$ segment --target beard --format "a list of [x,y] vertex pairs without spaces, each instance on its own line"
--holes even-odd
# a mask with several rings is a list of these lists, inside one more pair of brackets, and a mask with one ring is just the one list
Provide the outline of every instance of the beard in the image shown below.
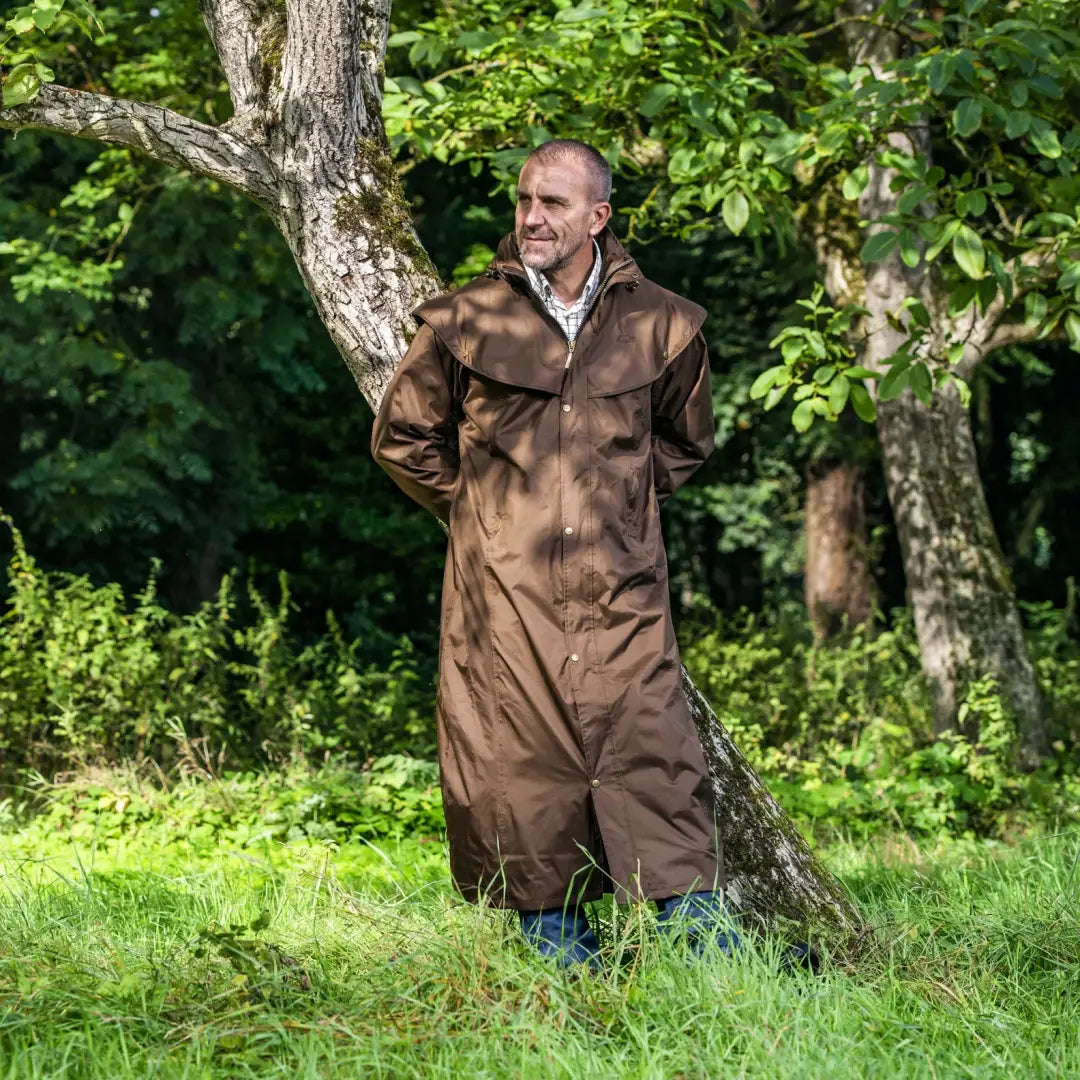
[[570,263],[580,250],[590,239],[587,229],[583,229],[581,234],[550,238],[548,234],[540,234],[547,242],[542,244],[528,245],[529,236],[522,230],[518,230],[515,237],[519,253],[524,264],[535,271],[544,272],[560,268]]

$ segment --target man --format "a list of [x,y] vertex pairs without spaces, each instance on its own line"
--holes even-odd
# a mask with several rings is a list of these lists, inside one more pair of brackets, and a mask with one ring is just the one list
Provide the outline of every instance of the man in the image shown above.
[[[647,280],[609,230],[611,171],[597,150],[574,140],[556,140],[533,150],[519,175],[514,233],[504,238],[485,275],[416,309],[419,330],[383,398],[372,434],[372,454],[406,493],[448,525],[449,541],[442,598],[437,717],[441,779],[453,878],[465,898],[519,910],[526,937],[562,964],[595,960],[597,942],[579,905],[610,890],[620,899],[657,900],[661,922],[678,913],[696,945],[720,924],[723,886],[709,776],[681,686],[680,663],[671,621],[659,508],[713,450],[714,428],[702,309]],[[738,943],[732,931],[718,939],[723,949]]]

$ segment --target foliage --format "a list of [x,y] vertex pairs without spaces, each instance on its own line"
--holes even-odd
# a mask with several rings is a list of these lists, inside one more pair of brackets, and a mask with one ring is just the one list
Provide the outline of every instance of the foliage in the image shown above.
[[[941,311],[929,311],[917,295],[892,315],[908,335],[878,392],[885,401],[910,387],[922,398],[951,376],[965,343],[944,333],[942,318],[1003,298],[1006,307],[1045,337],[1061,327],[1080,349],[1080,232],[1075,151],[1080,145],[1080,43],[1063,0],[1024,3],[957,0],[928,9],[910,0],[888,0],[859,16],[832,2],[760,14],[739,0],[675,0],[659,5],[572,3],[507,5],[491,1],[470,6],[445,6],[433,18],[390,37],[389,48],[404,50],[420,78],[405,74],[387,81],[386,118],[392,141],[401,151],[455,161],[489,160],[508,187],[527,149],[554,135],[586,137],[621,171],[648,177],[647,194],[629,212],[631,233],[645,225],[689,236],[698,231],[774,235],[783,242],[827,236],[855,268],[899,252],[906,266],[932,265],[948,293]],[[776,389],[773,405],[789,385],[809,386],[812,405],[796,404],[798,422],[838,415],[851,397],[823,347]],[[860,221],[852,205],[866,185],[871,158],[896,171],[900,205],[882,221]],[[852,42],[888,31],[900,44],[896,59],[875,69],[849,59]],[[928,133],[929,144],[908,153],[888,144],[889,133],[916,128]],[[871,412],[861,394],[850,402],[867,418]],[[849,337],[847,322],[832,325],[829,332]]]
[[1076,835],[1047,836],[1019,846],[953,844],[922,848],[894,838],[872,845],[833,844],[823,854],[847,884],[875,931],[855,964],[838,955],[814,981],[777,973],[778,942],[747,935],[749,946],[741,957],[688,964],[678,945],[653,934],[648,906],[627,909],[620,934],[606,946],[609,965],[598,978],[570,978],[540,962],[524,944],[511,919],[454,900],[439,845],[327,847],[302,841],[240,849],[225,836],[203,837],[197,850],[139,842],[73,846],[62,831],[40,832],[0,864],[5,886],[0,904],[0,1054],[13,1077],[45,1077],[64,1071],[89,1078],[172,1077],[567,1077],[835,1076],[841,1046],[846,1077],[923,1077],[929,1060],[939,1080],[994,1074],[1048,1077],[1070,1073],[1080,1032],[1080,924],[1072,897],[1078,850]]
[[[196,818],[176,817],[178,833],[240,827],[228,807],[267,799],[265,779],[235,770],[278,759],[368,761],[363,812],[350,817],[350,773],[317,792],[290,789],[262,816],[272,835],[340,836],[381,814],[398,825],[370,824],[373,834],[399,836],[432,826],[440,806],[433,785],[433,674],[403,637],[390,665],[359,662],[360,641],[347,642],[331,613],[326,634],[302,646],[289,626],[293,602],[283,574],[276,605],[249,588],[250,618],[241,618],[232,576],[225,577],[217,598],[188,615],[171,615],[156,599],[153,579],[131,599],[117,585],[95,586],[85,577],[40,571],[15,531],[15,553],[9,566],[10,599],[0,627],[0,748],[9,772],[19,766],[48,771],[89,761],[134,759],[214,779],[228,773],[236,792],[220,787],[221,822],[202,820],[199,800],[189,803]],[[1042,820],[1080,816],[1080,781],[1075,762],[1080,706],[1080,650],[1070,632],[1071,615],[1044,604],[1030,607],[1032,655],[1054,719],[1056,754],[1039,774],[1021,778],[1012,767],[1014,731],[991,679],[974,681],[961,711],[964,733],[936,738],[910,621],[897,612],[891,626],[826,649],[815,648],[807,627],[753,615],[726,617],[702,609],[682,627],[684,661],[737,744],[795,819],[808,828],[839,827],[868,834],[899,825],[917,835],[955,834],[1004,835]],[[77,814],[57,795],[54,808],[75,835],[114,835],[152,813],[152,806],[128,790],[91,793],[102,805],[88,815],[85,792],[77,792]]]
[[1040,773],[1027,777],[1016,774],[1014,762],[1015,729],[992,677],[972,680],[960,709],[960,732],[936,733],[910,616],[896,611],[890,627],[850,633],[846,641],[819,648],[802,625],[792,627],[754,614],[699,619],[683,627],[682,657],[696,685],[706,694],[734,741],[785,808],[804,826],[845,829],[861,835],[896,826],[917,835],[1007,835],[1026,819],[1076,821],[1080,812],[1080,782],[1075,751],[1080,739],[1077,703],[1080,650],[1066,629],[1072,614],[1041,607],[1033,614],[1030,647],[1052,719],[1056,754]]
[[437,839],[444,828],[436,765],[396,753],[368,760],[362,768],[339,763],[314,769],[296,765],[281,771],[229,771],[217,776],[204,741],[181,735],[179,764],[172,780],[150,762],[109,769],[91,768],[51,783],[39,775],[0,804],[0,828],[9,833],[8,853],[14,855],[58,835],[78,845],[92,843],[103,851],[122,846],[170,851],[170,858],[200,857],[216,848],[229,848],[262,855],[286,843],[330,845],[409,840],[422,843]]
[[249,762],[270,753],[287,756],[347,752],[360,761],[376,753],[432,752],[431,678],[422,676],[407,638],[400,642],[390,666],[359,663],[360,640],[347,642],[332,614],[327,616],[328,631],[311,645],[301,646],[289,632],[291,601],[286,577],[280,577],[280,599],[274,605],[249,586],[250,622],[238,621],[233,575],[224,577],[216,599],[183,616],[171,615],[157,600],[153,576],[141,593],[129,600],[117,584],[96,587],[84,576],[40,571],[14,529],[15,553],[8,567],[9,599],[0,628],[0,747],[8,767],[145,755],[165,765],[176,759],[178,745],[198,739],[218,752],[227,748],[232,761]]

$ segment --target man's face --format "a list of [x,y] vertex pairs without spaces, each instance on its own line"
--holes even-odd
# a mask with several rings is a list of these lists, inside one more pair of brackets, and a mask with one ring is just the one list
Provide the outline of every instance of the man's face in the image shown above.
[[583,246],[601,231],[610,213],[607,202],[597,202],[590,188],[588,175],[583,165],[571,157],[547,163],[532,159],[523,167],[518,181],[515,220],[515,234],[522,261],[528,266],[539,271],[558,269],[570,263]]

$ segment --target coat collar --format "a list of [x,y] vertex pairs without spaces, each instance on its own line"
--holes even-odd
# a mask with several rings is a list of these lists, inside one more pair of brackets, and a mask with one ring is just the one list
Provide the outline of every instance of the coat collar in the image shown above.
[[[642,276],[636,262],[617,239],[608,225],[595,237],[601,253],[601,290],[609,283],[639,281]],[[512,232],[505,235],[499,243],[495,258],[488,270],[501,274],[517,277],[527,282],[528,278],[525,268],[521,261],[515,236]]]

